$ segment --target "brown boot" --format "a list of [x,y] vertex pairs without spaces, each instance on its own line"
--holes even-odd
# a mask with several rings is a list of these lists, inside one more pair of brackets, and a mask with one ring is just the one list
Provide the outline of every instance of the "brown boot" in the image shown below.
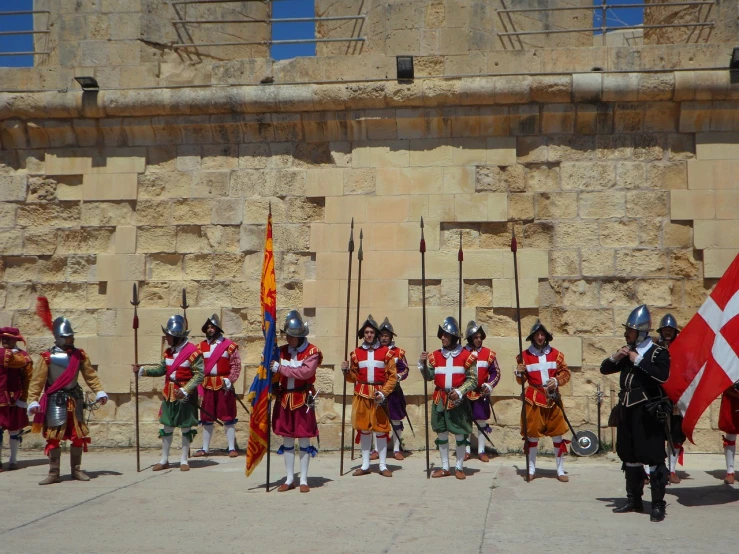
[[40,485],[47,485],[61,482],[60,475],[60,464],[61,448],[55,448],[49,451],[49,458],[50,462],[49,469],[49,473],[47,477],[38,484]]
[[81,447],[76,447],[72,446],[70,449],[71,472],[73,479],[81,481],[90,481],[90,477],[81,470],[81,463],[83,448]]

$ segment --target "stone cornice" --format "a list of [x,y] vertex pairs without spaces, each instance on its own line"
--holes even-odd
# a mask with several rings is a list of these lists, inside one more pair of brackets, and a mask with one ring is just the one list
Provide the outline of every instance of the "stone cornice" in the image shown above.
[[617,73],[590,73],[440,78],[419,79],[409,84],[401,84],[394,81],[383,81],[247,86],[221,86],[116,90],[83,93],[77,92],[0,93],[0,120],[15,119],[49,119],[126,117],[314,112],[391,108],[432,108],[444,106],[481,106],[538,103],[570,103],[684,101],[739,100],[739,84],[732,84],[729,70]]

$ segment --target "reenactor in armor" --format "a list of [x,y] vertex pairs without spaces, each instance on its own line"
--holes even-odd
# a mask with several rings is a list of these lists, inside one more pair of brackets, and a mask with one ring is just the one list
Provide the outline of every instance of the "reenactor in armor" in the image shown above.
[[60,443],[67,440],[71,441],[70,456],[72,476],[75,480],[88,481],[91,479],[81,469],[82,454],[90,443],[89,432],[83,416],[84,398],[82,389],[78,382],[80,372],[85,382],[96,395],[96,401],[103,405],[107,402],[108,397],[104,391],[98,376],[85,352],[74,347],[74,333],[71,322],[63,317],[59,317],[52,323],[52,330],[55,340],[54,346],[41,354],[41,359],[33,371],[28,394],[28,416],[33,415],[33,432],[43,431],[43,435],[47,442],[45,452],[50,460],[49,475],[38,484],[45,485],[60,482],[60,466],[61,450]]
[[665,424],[672,413],[672,406],[661,385],[669,378],[670,356],[667,349],[653,343],[649,335],[651,328],[651,318],[647,305],[641,305],[632,311],[624,325],[624,334],[627,344],[602,362],[600,372],[605,375],[619,373],[620,385],[619,402],[608,421],[617,427],[617,454],[623,463],[622,467],[625,473],[627,500],[624,505],[614,509],[614,513],[643,512],[642,496],[644,484],[644,474],[643,465],[649,465],[652,503],[650,521],[661,522],[665,516],[665,490],[668,479],[668,472],[665,462]]
[[[684,450],[683,445],[686,437],[682,430],[683,418],[676,404],[670,420],[670,438],[672,445],[669,451],[669,483],[676,484],[680,483],[680,479],[676,473],[677,464],[683,465],[683,454]],[[657,330],[659,334],[658,345],[668,349],[677,337],[680,331],[676,320],[673,315],[668,313],[660,321],[659,327]]]
[[163,427],[160,431],[162,442],[162,456],[159,462],[152,467],[153,471],[160,471],[169,468],[169,454],[175,428],[181,428],[182,447],[180,471],[189,471],[188,456],[191,443],[197,433],[196,428],[198,424],[198,387],[203,381],[204,364],[202,355],[196,346],[187,340],[189,333],[183,316],[175,315],[169,318],[166,327],[162,327],[168,347],[165,351],[164,357],[158,366],[149,369],[139,366],[134,366],[134,372],[138,372],[139,377],[166,377],[162,391],[163,397],[159,420]]
[[393,457],[397,460],[403,460],[404,458],[401,445],[402,433],[404,429],[403,420],[407,417],[405,396],[400,383],[408,377],[409,371],[409,367],[406,358],[406,354],[404,350],[396,346],[394,340],[396,334],[392,325],[386,316],[380,327],[380,332],[379,337],[381,345],[390,349],[393,354],[397,372],[398,380],[394,389],[387,399],[387,406],[394,432],[393,435]]
[[[26,342],[20,333],[19,329],[11,327],[2,327],[0,331],[0,341],[2,345],[0,352],[0,450],[2,446],[2,436],[3,430],[8,430],[10,445],[9,471],[17,469],[17,454],[22,439],[20,433],[29,423],[27,412],[27,397],[33,366],[30,356],[24,351],[17,348],[17,342]],[[0,460],[0,472],[4,471]]]
[[[526,339],[531,345],[517,357],[516,381],[520,384],[526,381],[525,402],[528,444],[529,462],[528,472],[530,481],[535,477],[536,461],[540,437],[548,436],[552,438],[557,470],[557,480],[568,483],[569,479],[564,470],[564,459],[569,441],[565,440],[563,435],[569,430],[562,410],[558,402],[560,387],[567,384],[570,379],[570,371],[565,362],[564,355],[550,345],[554,337],[538,319]],[[523,416],[521,422],[523,430]]]
[[238,422],[234,384],[241,374],[241,360],[237,344],[224,337],[220,321],[217,314],[213,314],[204,324],[201,329],[207,338],[197,346],[203,357],[204,365],[203,395],[200,419],[203,429],[203,447],[195,453],[195,457],[207,456],[213,431],[214,417],[223,422],[227,439],[229,457],[238,457],[235,442],[235,424]]
[[279,348],[279,358],[272,363],[271,371],[279,376],[279,383],[276,387],[276,399],[273,412],[272,427],[274,434],[284,437],[280,450],[284,457],[286,472],[286,480],[278,489],[278,493],[295,489],[294,478],[295,440],[298,440],[300,467],[300,493],[308,493],[310,489],[307,481],[310,458],[317,454],[316,448],[310,444],[310,439],[318,436],[317,421],[315,411],[315,374],[323,359],[321,351],[307,340],[309,328],[297,311],[293,310],[287,314],[282,331],[286,336],[287,343]]
[[[495,352],[488,348],[483,346],[483,342],[486,338],[486,334],[482,326],[473,320],[468,322],[465,334],[467,344],[464,349],[476,352],[477,358],[477,387],[467,395],[471,403],[472,417],[476,422],[478,430],[477,436],[478,458],[481,462],[490,462],[485,450],[485,436],[482,432],[491,433],[492,429],[488,423],[491,413],[490,395],[500,379],[500,371]],[[465,460],[470,458],[470,444],[466,448]]]
[[386,464],[387,448],[388,440],[392,429],[385,404],[388,397],[395,388],[397,381],[397,373],[393,350],[381,345],[378,338],[379,326],[370,314],[358,331],[358,336],[364,342],[350,354],[350,361],[342,362],[341,367],[347,381],[354,384],[354,397],[352,405],[352,426],[358,432],[354,442],[360,444],[362,459],[362,466],[353,472],[354,477],[370,474],[370,454],[372,435],[374,433],[379,455],[379,464],[380,476],[393,477]]
[[432,478],[451,476],[449,461],[449,433],[455,436],[456,452],[455,478],[466,479],[464,471],[464,460],[469,436],[472,430],[472,414],[467,394],[477,387],[477,353],[466,349],[461,344],[461,333],[458,323],[454,317],[447,317],[438,328],[437,335],[441,342],[442,348],[430,353],[422,352],[419,361],[419,369],[426,381],[434,381],[435,387],[433,395],[431,424],[433,431],[437,433],[436,444],[440,452],[442,467],[431,474]]

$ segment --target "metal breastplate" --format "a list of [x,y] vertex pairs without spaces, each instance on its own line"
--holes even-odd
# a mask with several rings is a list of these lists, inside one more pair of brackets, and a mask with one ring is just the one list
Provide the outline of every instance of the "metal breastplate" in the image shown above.
[[[66,371],[70,361],[69,356],[66,351],[54,347],[50,352],[50,361],[47,379],[48,384],[51,385]],[[71,390],[78,386],[77,383],[79,372],[78,370],[71,382],[65,387],[65,390]]]
[[83,392],[80,386],[76,385],[73,389],[63,389],[54,393],[48,397],[45,422],[48,427],[57,427],[65,423],[71,424],[71,421],[67,422],[67,410],[68,400],[71,396],[75,401],[75,415],[78,422],[84,422],[83,414],[84,402]]

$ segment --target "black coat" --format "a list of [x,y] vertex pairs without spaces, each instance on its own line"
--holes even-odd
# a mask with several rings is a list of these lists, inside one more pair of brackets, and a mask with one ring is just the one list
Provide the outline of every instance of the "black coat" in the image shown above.
[[633,364],[627,356],[615,363],[610,357],[602,362],[600,370],[601,374],[607,375],[620,372],[620,396],[622,404],[627,408],[649,400],[653,400],[665,396],[661,384],[667,381],[669,376],[670,360],[669,351],[665,348],[652,343],[637,365]]

